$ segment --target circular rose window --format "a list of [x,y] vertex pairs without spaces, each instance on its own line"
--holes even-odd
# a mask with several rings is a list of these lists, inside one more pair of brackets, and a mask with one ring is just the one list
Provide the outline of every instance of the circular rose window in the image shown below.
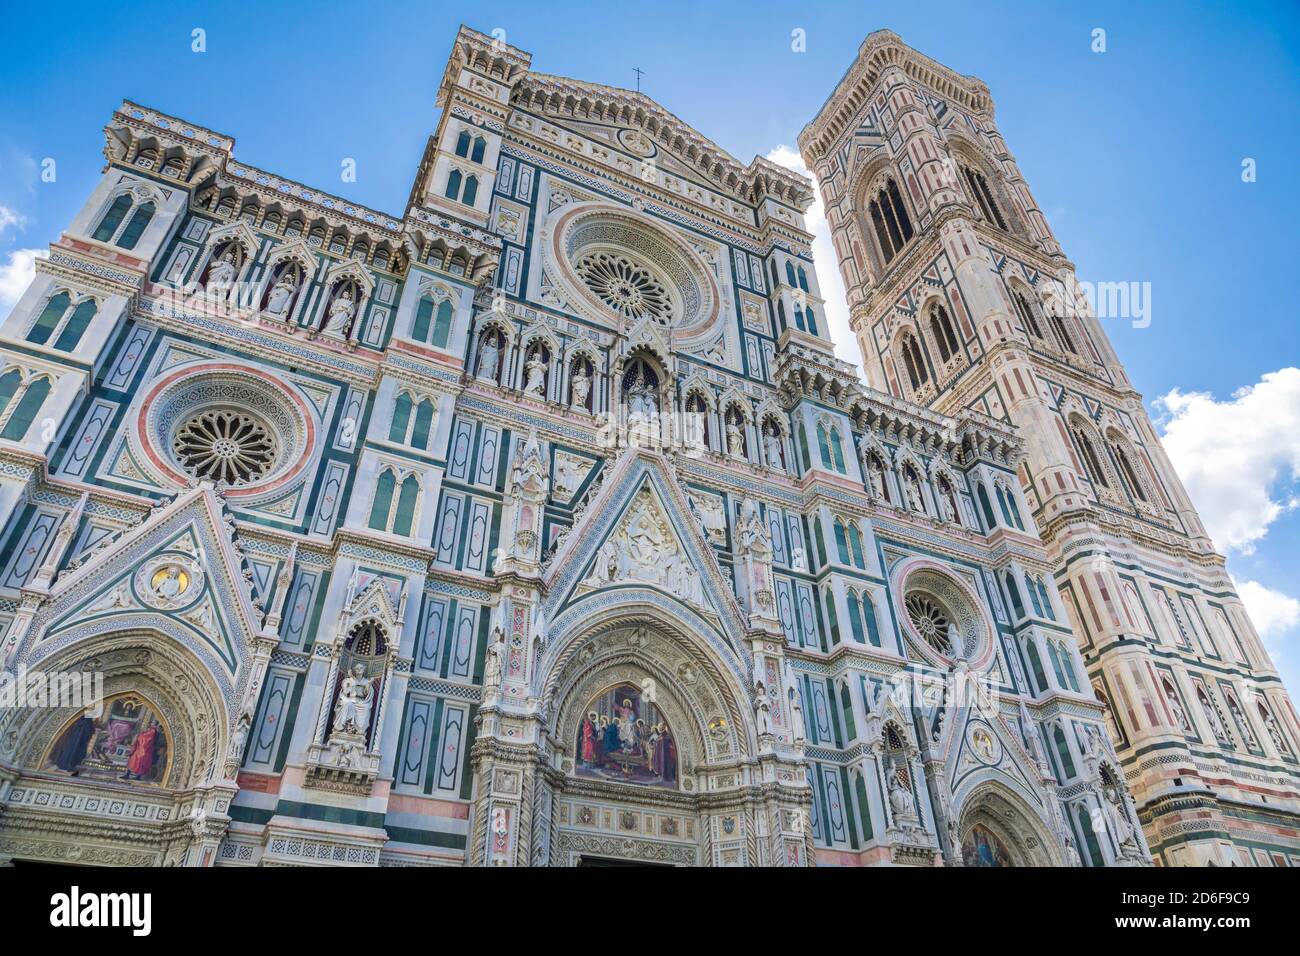
[[647,315],[665,325],[670,319],[670,296],[663,283],[647,269],[622,256],[607,252],[599,252],[584,256],[575,265],[575,270],[589,288],[609,307],[627,318],[635,320]]
[[240,486],[255,482],[273,469],[277,456],[277,444],[273,434],[266,425],[244,412],[219,409],[205,411],[191,418],[177,430],[173,443],[173,449],[179,463],[191,475],[234,486]]
[[905,604],[909,618],[913,626],[929,645],[945,656],[953,656],[952,641],[949,636],[949,628],[953,626],[946,611],[929,596],[921,593],[912,593],[906,597]]

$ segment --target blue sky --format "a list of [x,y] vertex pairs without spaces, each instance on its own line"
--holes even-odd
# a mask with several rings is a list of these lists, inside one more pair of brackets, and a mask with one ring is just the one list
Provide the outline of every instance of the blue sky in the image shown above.
[[[1082,280],[1150,283],[1152,322],[1146,329],[1113,319],[1106,326],[1139,391],[1170,436],[1171,450],[1291,687],[1300,689],[1300,517],[1297,513],[1300,428],[1300,334],[1293,306],[1300,199],[1295,183],[1300,145],[1300,7],[1292,3],[979,3],[664,3],[647,4],[280,3],[255,7],[202,3],[12,4],[2,13],[5,39],[0,64],[0,314],[6,314],[37,250],[56,238],[90,192],[102,168],[103,126],[122,98],[130,98],[235,137],[238,159],[392,213],[401,213],[419,156],[436,120],[433,97],[454,33],[462,20],[533,53],[534,69],[630,88],[640,66],[645,91],[743,161],[794,144],[872,30],[888,27],[937,60],[989,83],[1007,142]],[[842,319],[832,322],[841,356],[858,360]],[[829,293],[836,289],[833,263],[823,254],[819,272]],[[356,159],[357,182],[339,182],[342,159]],[[191,51],[193,29],[206,30],[206,53]],[[1106,53],[1092,52],[1095,28],[1106,30]],[[56,162],[56,181],[41,182],[40,163]],[[1255,160],[1256,182],[1242,182],[1242,161]],[[806,32],[806,53],[790,49],[795,29]]]

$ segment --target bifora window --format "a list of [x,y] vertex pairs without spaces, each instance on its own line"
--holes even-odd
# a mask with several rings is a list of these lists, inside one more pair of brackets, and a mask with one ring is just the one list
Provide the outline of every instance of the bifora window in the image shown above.
[[932,648],[947,656],[953,656],[954,650],[948,636],[950,621],[946,610],[925,593],[914,592],[906,596],[905,605],[911,624]]
[[181,466],[193,476],[231,485],[244,485],[256,480],[271,471],[277,457],[275,440],[270,430],[255,419],[241,412],[228,410],[207,410],[191,418],[178,429],[173,444],[173,450]]
[[630,319],[638,319],[646,315],[665,325],[670,319],[670,297],[664,285],[645,268],[622,256],[606,252],[594,252],[583,257],[575,264],[575,270],[590,290],[612,309]]

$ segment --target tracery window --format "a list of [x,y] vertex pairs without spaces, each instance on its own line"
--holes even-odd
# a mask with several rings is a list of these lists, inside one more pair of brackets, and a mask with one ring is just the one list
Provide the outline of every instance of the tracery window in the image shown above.
[[250,415],[234,409],[210,409],[188,419],[177,431],[173,443],[173,451],[182,468],[196,477],[227,485],[238,486],[249,484],[271,471],[278,457],[277,445],[273,432],[264,424]]
[[416,314],[412,327],[412,338],[420,342],[426,342],[437,348],[446,348],[449,340],[453,316],[453,306],[450,298],[442,298],[436,301],[432,295],[426,294],[421,296],[416,309]]
[[671,301],[668,291],[660,279],[647,269],[624,256],[612,252],[600,251],[586,254],[574,266],[576,272],[591,291],[611,309],[628,319],[633,320],[648,316],[661,324],[668,324],[671,317]]
[[1049,315],[1049,322],[1062,348],[1071,353],[1077,354],[1077,349],[1069,332],[1064,320],[1061,316],[1053,313]]
[[913,228],[896,181],[890,177],[869,202],[869,214],[884,264],[888,265],[912,237]]
[[1013,289],[1011,293],[1012,301],[1018,316],[1027,331],[1036,339],[1042,340],[1044,337],[1032,307],[1022,292]]
[[427,451],[431,434],[434,415],[434,402],[428,398],[418,399],[409,392],[403,391],[394,404],[394,413],[389,432],[389,441]]
[[959,342],[951,319],[943,305],[936,303],[930,308],[929,319],[932,333],[939,352],[941,362],[945,363],[959,352]]
[[[143,202],[131,212],[134,201],[130,193],[123,193],[117,197],[109,207],[92,236],[96,241],[114,244],[124,249],[133,249],[155,213],[154,203],[150,201]],[[132,213],[128,219],[128,212]]]
[[412,473],[399,480],[396,471],[390,467],[385,467],[378,478],[368,525],[371,529],[388,532],[401,536],[410,536],[420,493],[419,479]]
[[1079,424],[1074,424],[1071,428],[1071,432],[1078,446],[1083,457],[1088,476],[1105,488],[1110,488],[1106,470],[1103,467],[1090,437]]
[[968,186],[986,220],[994,223],[1005,232],[1008,228],[1007,224],[993,197],[986,178],[982,172],[968,165],[962,167]]
[[912,592],[905,597],[905,606],[910,622],[917,632],[933,649],[946,656],[952,656],[955,652],[949,636],[949,629],[952,625],[947,612],[938,602],[924,592]]
[[1121,479],[1124,483],[1128,492],[1139,501],[1146,503],[1148,499],[1142,483],[1124,447],[1118,440],[1112,439],[1111,444],[1111,452],[1118,466]]
[[916,390],[928,381],[928,371],[925,364],[922,351],[918,340],[910,332],[904,334],[900,341],[900,346],[911,389]]
[[95,299],[85,298],[72,307],[70,293],[61,291],[50,297],[25,339],[35,344],[44,345],[57,333],[53,346],[56,350],[68,352],[74,351],[97,311]]
[[[25,382],[23,374],[19,369],[13,368],[0,377],[0,421],[4,422],[0,430],[0,438],[16,441],[24,440],[51,389],[50,379],[45,375]],[[15,396],[19,396],[17,404],[12,404]]]

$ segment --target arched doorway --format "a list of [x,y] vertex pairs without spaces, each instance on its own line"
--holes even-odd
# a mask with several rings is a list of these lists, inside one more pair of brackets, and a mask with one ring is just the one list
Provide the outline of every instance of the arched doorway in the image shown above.
[[959,829],[962,865],[970,867],[1006,868],[1061,865],[1054,838],[1034,813],[1025,806],[1020,798],[998,784],[988,783],[974,791],[962,807]]

